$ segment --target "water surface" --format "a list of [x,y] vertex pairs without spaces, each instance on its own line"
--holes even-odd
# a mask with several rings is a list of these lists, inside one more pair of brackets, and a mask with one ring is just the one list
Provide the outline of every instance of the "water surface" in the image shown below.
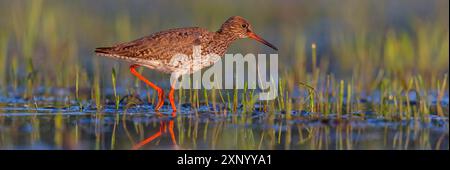
[[326,117],[314,116],[319,113],[310,113],[303,111],[292,111],[293,116],[292,120],[287,120],[283,112],[260,112],[256,111],[251,113],[214,112],[205,106],[195,109],[186,104],[182,105],[177,117],[173,118],[169,106],[165,105],[161,112],[154,112],[152,104],[142,104],[125,109],[121,107],[117,111],[114,105],[107,105],[100,111],[89,107],[82,109],[71,104],[67,107],[55,106],[44,100],[34,102],[34,104],[22,103],[17,99],[3,97],[0,107],[0,149],[146,149],[296,149],[422,149],[448,149],[448,118],[431,115],[428,121],[414,119],[393,121],[374,116],[344,115],[341,119],[337,119],[332,114]]

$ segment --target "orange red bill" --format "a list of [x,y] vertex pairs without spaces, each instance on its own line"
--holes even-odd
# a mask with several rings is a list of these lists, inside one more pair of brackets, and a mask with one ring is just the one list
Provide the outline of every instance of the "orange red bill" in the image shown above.
[[260,42],[268,46],[277,51],[278,51],[278,48],[273,45],[262,38],[256,34],[252,32],[250,32],[249,34],[248,32],[248,37]]

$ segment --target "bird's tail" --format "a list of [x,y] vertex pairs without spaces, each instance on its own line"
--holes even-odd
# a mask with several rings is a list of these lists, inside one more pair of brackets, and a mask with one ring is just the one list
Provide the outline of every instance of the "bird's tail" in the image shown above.
[[114,54],[112,53],[114,48],[112,47],[100,47],[95,49],[95,53],[98,55],[105,56],[109,56]]

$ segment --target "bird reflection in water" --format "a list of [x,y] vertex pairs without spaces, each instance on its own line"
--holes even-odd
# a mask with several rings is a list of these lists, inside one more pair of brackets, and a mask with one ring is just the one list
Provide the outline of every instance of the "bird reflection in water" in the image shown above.
[[[159,131],[152,135],[141,141],[137,144],[132,147],[133,150],[141,149],[142,147],[156,139],[162,136],[168,132],[171,138],[172,142],[176,149],[177,148],[178,148],[174,132],[174,120],[175,119],[171,118],[168,120],[160,120],[160,124]],[[162,117],[163,116],[160,112],[157,112],[158,117]],[[172,116],[175,115],[175,110],[173,113],[172,111]]]

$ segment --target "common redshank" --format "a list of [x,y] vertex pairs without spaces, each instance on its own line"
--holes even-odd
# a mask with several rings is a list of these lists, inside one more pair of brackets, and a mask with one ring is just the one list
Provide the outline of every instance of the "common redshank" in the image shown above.
[[[158,95],[158,102],[155,108],[156,112],[164,105],[164,90],[148,80],[136,71],[139,66],[143,66],[155,70],[166,73],[192,74],[193,70],[186,70],[191,67],[185,67],[186,63],[177,62],[175,63],[169,61],[178,54],[182,54],[189,56],[193,56],[193,45],[201,45],[202,57],[212,53],[223,57],[227,49],[234,40],[245,38],[250,38],[260,42],[276,50],[279,50],[273,45],[254,33],[251,24],[240,16],[233,16],[226,20],[222,25],[219,30],[215,32],[211,32],[206,29],[197,27],[181,28],[171,29],[155,33],[130,42],[121,43],[110,47],[102,47],[94,49],[97,55],[110,57],[115,59],[124,60],[133,64],[129,67],[131,73],[157,91]],[[174,100],[174,85],[171,85],[170,91],[168,97],[173,111],[177,111]],[[215,64],[212,62],[200,65],[200,69]]]

